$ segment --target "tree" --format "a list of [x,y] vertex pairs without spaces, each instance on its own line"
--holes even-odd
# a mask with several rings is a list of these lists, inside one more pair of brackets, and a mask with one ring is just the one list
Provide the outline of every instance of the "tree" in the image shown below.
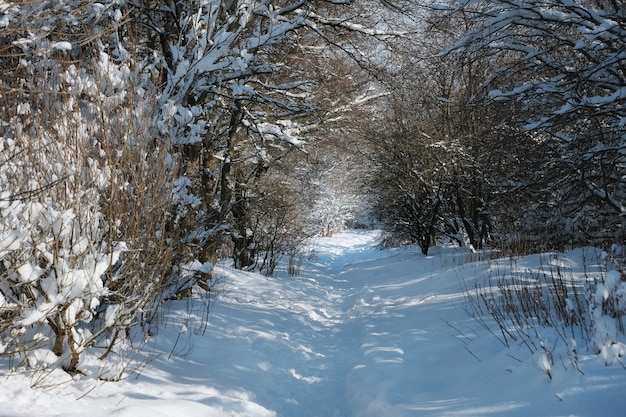
[[[188,257],[205,264],[215,262],[216,249],[228,234],[233,240],[233,256],[237,267],[251,267],[254,257],[249,244],[255,240],[248,207],[258,194],[256,187],[272,167],[272,159],[293,147],[301,148],[326,116],[320,108],[326,107],[325,99],[313,93],[318,67],[306,65],[335,55],[328,47],[338,48],[353,57],[359,51],[355,39],[362,35],[371,39],[383,39],[394,32],[386,28],[372,29],[357,23],[361,10],[342,2],[255,3],[245,0],[227,2],[217,1],[207,2],[175,2],[173,6],[156,2],[146,2],[134,12],[136,20],[148,28],[145,35],[156,47],[160,60],[154,64],[164,84],[158,105],[162,110],[154,124],[160,130],[154,135],[171,139],[180,157],[179,185],[180,209],[172,227],[184,230],[187,237]],[[345,10],[356,10],[353,16],[345,17]]]
[[542,178],[531,191],[531,203],[538,218],[529,219],[530,233],[538,232],[539,226],[550,231],[547,236],[553,244],[595,241],[601,243],[623,238],[625,202],[625,102],[626,69],[623,57],[626,41],[626,3],[619,1],[502,1],[491,2],[467,1],[455,8],[453,14],[463,11],[473,12],[477,23],[449,52],[458,52],[471,59],[478,54],[501,57],[503,66],[485,81],[490,85],[492,99],[498,101],[515,101],[521,104],[523,111],[513,120],[528,131],[528,146],[542,148],[545,156],[541,168]]
[[377,195],[376,210],[387,225],[396,240],[407,243],[418,242],[424,254],[439,238],[451,239],[462,245],[480,249],[493,235],[495,199],[492,187],[496,166],[481,165],[485,142],[494,140],[497,135],[498,116],[504,112],[503,105],[482,105],[487,92],[481,85],[483,78],[493,67],[493,62],[486,58],[467,60],[442,56],[438,53],[461,34],[458,29],[469,23],[463,16],[451,20],[442,16],[439,11],[429,11],[417,26],[419,42],[402,39],[396,48],[402,50],[387,67],[379,71],[379,78],[391,94],[386,98],[387,106],[382,108],[383,120],[376,122],[368,136],[373,152],[375,169],[370,181],[373,193]]

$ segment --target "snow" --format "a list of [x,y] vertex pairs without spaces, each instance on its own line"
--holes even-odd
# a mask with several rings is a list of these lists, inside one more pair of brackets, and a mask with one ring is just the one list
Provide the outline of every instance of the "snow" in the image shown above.
[[64,41],[59,41],[61,42],[56,42],[51,45],[51,49],[54,50],[65,51],[69,51],[72,49],[72,45],[70,42]]
[[[290,278],[280,267],[275,278],[234,270],[223,264],[216,266],[220,296],[211,307],[207,324],[201,311],[187,313],[190,300],[172,302],[164,314],[162,330],[144,348],[145,366],[128,371],[129,378],[119,382],[98,381],[87,375],[71,377],[59,370],[51,371],[46,380],[23,373],[8,373],[8,364],[1,361],[0,396],[0,417],[69,416],[302,417],[508,416],[622,416],[626,401],[626,370],[618,363],[604,365],[623,356],[624,344],[608,345],[599,355],[580,342],[571,345],[578,356],[579,372],[548,349],[552,342],[547,339],[544,348],[533,354],[519,342],[507,348],[468,314],[464,289],[484,282],[490,271],[503,271],[515,262],[521,270],[545,270],[546,257],[533,256],[515,260],[479,260],[479,255],[460,248],[436,247],[425,257],[415,248],[379,250],[377,232],[349,231],[316,240],[312,245],[318,256],[303,263],[300,277]],[[594,259],[590,252],[580,250],[558,255],[558,267],[570,269],[575,276],[594,273],[592,265],[583,265],[582,259]],[[619,277],[611,272],[604,287],[620,285]],[[85,369],[99,366],[95,357],[82,364]],[[606,320],[607,333],[615,328]]]

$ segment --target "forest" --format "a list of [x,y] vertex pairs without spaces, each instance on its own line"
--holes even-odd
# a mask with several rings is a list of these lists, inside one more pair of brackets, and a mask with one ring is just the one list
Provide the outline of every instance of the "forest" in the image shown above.
[[214,267],[219,260],[230,259],[235,268],[271,275],[281,259],[296,277],[309,237],[330,235],[347,228],[383,229],[385,246],[418,245],[424,255],[437,244],[448,243],[471,250],[520,255],[595,245],[623,266],[626,228],[626,2],[618,0],[465,1],[367,0],[46,0],[0,1],[0,354],[17,366],[29,366],[40,349],[53,351],[68,374],[80,373],[80,357],[91,348],[102,360],[135,340],[144,340],[159,329],[159,310],[166,301],[214,292]]

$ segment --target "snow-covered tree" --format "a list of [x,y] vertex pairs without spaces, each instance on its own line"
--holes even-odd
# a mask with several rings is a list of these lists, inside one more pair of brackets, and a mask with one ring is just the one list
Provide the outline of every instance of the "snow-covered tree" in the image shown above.
[[311,101],[313,85],[312,71],[296,59],[297,55],[324,54],[329,45],[344,47],[340,33],[357,33],[375,38],[386,36],[389,28],[369,29],[355,22],[356,17],[345,13],[353,7],[343,2],[283,2],[242,0],[234,1],[206,1],[176,2],[147,1],[133,11],[133,17],[147,29],[145,36],[153,41],[159,60],[154,62],[154,69],[163,83],[159,100],[160,113],[155,120],[155,135],[172,142],[181,158],[178,180],[179,210],[174,227],[184,230],[187,235],[188,256],[203,264],[215,262],[216,250],[226,233],[233,239],[235,265],[243,268],[252,264],[251,244],[254,240],[248,208],[259,192],[255,188],[274,160],[293,147],[302,148],[310,134],[311,127],[319,125],[321,115]]
[[494,205],[492,174],[502,166],[495,158],[484,158],[485,150],[494,151],[487,143],[495,141],[499,133],[494,127],[499,124],[498,117],[504,113],[504,105],[483,105],[487,92],[481,83],[493,68],[493,62],[483,57],[469,61],[438,55],[442,49],[462,35],[462,29],[469,23],[462,16],[451,19],[437,10],[423,10],[423,20],[415,24],[416,37],[398,41],[396,49],[404,52],[395,54],[390,64],[379,72],[379,77],[391,93],[385,100],[387,105],[378,108],[383,118],[371,126],[367,136],[372,153],[374,169],[369,181],[372,193],[376,195],[375,211],[391,233],[390,241],[398,243],[419,243],[424,253],[440,238],[451,239],[462,245],[480,248],[490,239],[493,229]]
[[454,3],[454,13],[467,12],[476,19],[476,25],[449,51],[461,53],[470,58],[487,55],[498,58],[502,64],[485,82],[490,86],[492,100],[518,102],[522,111],[512,115],[511,122],[524,126],[529,148],[537,148],[543,155],[540,165],[526,165],[526,169],[542,174],[531,178],[536,185],[526,184],[531,206],[526,209],[527,231],[550,230],[549,237],[553,244],[566,243],[569,239],[578,242],[623,239],[625,203],[626,129],[626,68],[624,64],[626,47],[626,4],[621,1],[569,1],[467,1]]

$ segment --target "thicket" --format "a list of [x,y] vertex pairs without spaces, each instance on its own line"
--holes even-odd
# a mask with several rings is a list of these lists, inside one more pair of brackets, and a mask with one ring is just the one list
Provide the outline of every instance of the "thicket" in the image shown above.
[[70,373],[82,372],[83,353],[91,347],[104,364],[97,378],[118,379],[126,366],[126,349],[131,328],[151,329],[161,301],[193,283],[183,274],[175,274],[172,260],[180,240],[168,227],[175,209],[172,185],[177,166],[168,144],[155,142],[150,130],[156,103],[154,92],[145,90],[129,59],[122,59],[123,49],[118,39],[119,9],[100,9],[98,4],[23,3],[6,5],[3,11],[0,93],[0,190],[0,353],[14,361],[14,366],[26,365],[39,370],[61,367]]

